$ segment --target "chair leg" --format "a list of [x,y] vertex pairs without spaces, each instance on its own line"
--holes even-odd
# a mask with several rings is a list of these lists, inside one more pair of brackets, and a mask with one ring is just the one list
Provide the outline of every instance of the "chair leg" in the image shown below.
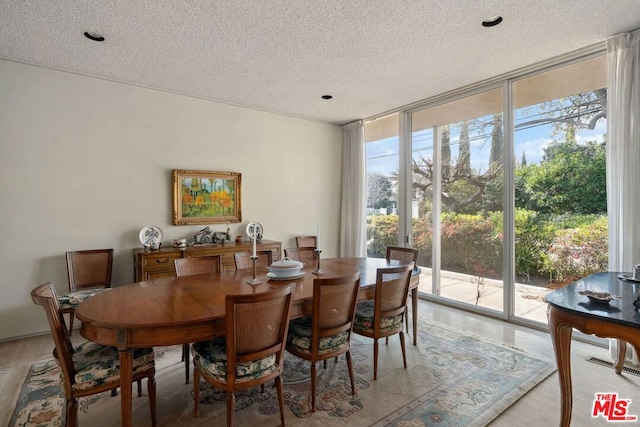
[[227,427],[233,427],[233,419],[234,411],[235,397],[233,392],[229,392],[228,391],[226,400],[227,402]]
[[190,367],[190,353],[189,344],[183,344],[183,357],[185,368],[185,384],[189,384],[189,380],[190,374],[189,375]]
[[282,380],[281,376],[277,376],[275,380],[277,389],[279,404],[281,423],[282,426],[285,426],[284,409],[284,402],[283,389]]
[[73,330],[73,325],[74,321],[75,313],[73,310],[69,315],[69,336],[71,337]]
[[405,309],[404,316],[406,328],[406,332],[409,333],[409,327],[408,312],[408,308],[409,306],[407,302]]
[[142,397],[142,381],[138,379],[137,384],[138,397]]
[[407,369],[406,355],[405,344],[405,340],[404,335],[402,331],[399,332],[401,346],[403,361],[404,369]]
[[376,380],[377,380],[377,376],[378,358],[378,354],[379,350],[378,341],[377,339],[374,339],[374,375],[373,379]]
[[194,378],[194,417],[198,418],[200,414],[199,411],[200,388],[200,383],[199,372],[198,370],[194,368],[193,378]]
[[312,361],[311,366],[311,397],[312,403],[311,408],[311,412],[315,412],[316,396],[315,397],[316,391],[316,380],[317,382],[316,373],[316,363]]
[[72,399],[67,399],[66,404],[66,425],[70,427],[77,427],[77,417],[78,407],[76,398],[70,398]]
[[353,367],[351,355],[350,351],[346,351],[346,357],[348,369],[352,391],[352,396],[354,396],[355,397],[357,393],[355,387],[354,380]]
[[[149,370],[147,378],[147,388],[151,415],[152,427],[155,427],[157,424],[157,404],[156,391],[155,372],[155,368]],[[140,388],[140,380],[138,383]]]

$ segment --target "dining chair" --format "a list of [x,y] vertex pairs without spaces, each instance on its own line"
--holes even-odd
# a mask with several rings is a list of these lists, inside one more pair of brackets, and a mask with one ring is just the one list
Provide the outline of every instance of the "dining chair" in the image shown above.
[[[235,266],[236,270],[253,269],[253,263],[250,252],[238,252],[234,254]],[[257,259],[256,262],[256,267],[269,267],[272,263],[272,251],[268,250],[261,250],[256,252]]]
[[[386,259],[389,264],[392,261],[397,261],[401,264],[410,264],[412,261],[415,269],[417,266],[417,260],[419,251],[417,249],[404,247],[388,246],[386,250]],[[406,332],[409,333],[409,327],[408,316],[405,316]],[[417,316],[417,313],[412,313],[413,316]]]
[[[71,343],[53,282],[48,282],[33,289],[31,295],[33,302],[43,307],[47,317],[55,345],[53,355],[61,371],[61,388],[65,398],[66,426],[76,427],[78,423],[78,398],[108,391],[115,391],[120,385],[120,366],[118,349],[87,341],[75,347]],[[141,397],[141,380],[146,378],[150,409],[152,426],[156,426],[156,394],[154,353],[152,348],[141,348],[133,350],[133,381],[138,382],[138,393]]]
[[111,287],[111,283],[113,259],[113,249],[98,249],[92,250],[70,251],[66,252],[66,258],[69,292],[58,295],[59,303],[63,314],[69,314],[69,334],[73,334],[73,327],[75,315],[75,310],[80,302],[106,289]]
[[[174,264],[177,277],[187,276],[200,274],[204,274],[222,271],[221,255],[210,255],[208,256],[204,256],[181,258],[174,259]],[[182,350],[182,361],[184,362],[185,370],[185,383],[188,384],[190,375],[190,360],[189,343],[184,343]]]
[[376,277],[375,296],[374,300],[361,301],[357,304],[354,322],[353,332],[360,335],[374,339],[374,380],[377,380],[378,354],[378,339],[399,334],[404,368],[407,368],[405,342],[403,330],[403,319],[406,315],[407,309],[406,303],[413,264],[377,269]]
[[311,362],[311,412],[315,412],[316,402],[316,386],[317,380],[316,363],[345,354],[351,385],[352,396],[356,396],[350,345],[355,310],[360,283],[360,272],[348,276],[332,278],[314,278],[312,309],[311,316],[306,316],[291,320],[286,350],[290,353],[298,357]]
[[289,248],[284,250],[285,256],[293,260],[299,261],[303,263],[307,266],[314,266],[317,261],[317,254],[315,248],[309,247],[301,247],[299,248]]
[[194,343],[191,348],[194,367],[194,415],[199,418],[200,376],[209,384],[226,392],[227,412],[227,426],[232,426],[236,391],[247,389],[275,380],[278,397],[281,422],[285,426],[283,385],[281,376],[284,369],[284,351],[288,330],[295,282],[285,286],[279,287],[274,290],[255,294],[229,295],[225,296],[225,323],[226,335],[207,341]]
[[207,256],[200,256],[174,259],[174,265],[177,277],[199,274],[203,274],[222,271],[221,255],[211,255]]
[[315,249],[317,246],[317,236],[296,236],[296,244],[298,248],[309,247],[311,247]]

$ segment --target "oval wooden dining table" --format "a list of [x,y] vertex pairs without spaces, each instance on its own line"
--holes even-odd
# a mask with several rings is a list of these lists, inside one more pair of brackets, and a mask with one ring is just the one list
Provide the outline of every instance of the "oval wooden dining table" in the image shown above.
[[[391,265],[385,259],[373,258],[333,258],[321,260],[321,276],[311,273],[315,266],[304,266],[302,278],[283,280],[273,280],[268,277],[266,268],[257,269],[255,277],[262,282],[258,284],[247,283],[253,276],[252,270],[240,270],[191,276],[164,278],[134,283],[113,288],[84,301],[76,308],[76,317],[82,322],[80,331],[82,336],[90,341],[119,348],[121,380],[121,414],[122,426],[132,426],[132,350],[136,348],[175,345],[201,341],[224,335],[225,299],[226,294],[247,294],[264,292],[292,282],[296,283],[292,312],[292,318],[310,313],[314,279],[336,277],[360,272],[361,282],[359,300],[373,299],[375,293],[376,269]],[[411,281],[414,346],[417,340],[417,294],[419,274],[414,273]]]

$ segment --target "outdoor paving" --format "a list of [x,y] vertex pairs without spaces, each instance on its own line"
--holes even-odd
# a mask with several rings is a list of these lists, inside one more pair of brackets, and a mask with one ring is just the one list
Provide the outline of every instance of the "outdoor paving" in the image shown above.
[[[477,277],[448,271],[441,271],[441,296],[470,304],[502,311],[503,307],[503,286],[501,281],[489,279],[483,279],[478,287]],[[515,315],[547,324],[547,305],[544,298],[551,291],[542,287],[516,283],[515,290]],[[419,292],[431,293],[432,278],[431,269],[423,267],[420,279]]]

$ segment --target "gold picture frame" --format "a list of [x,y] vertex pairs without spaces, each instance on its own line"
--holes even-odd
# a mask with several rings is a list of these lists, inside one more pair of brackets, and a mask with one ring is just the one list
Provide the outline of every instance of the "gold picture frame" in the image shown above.
[[173,170],[173,193],[174,197],[173,216],[174,225],[208,224],[215,223],[242,222],[241,210],[241,174],[233,172],[221,172],[186,170]]

